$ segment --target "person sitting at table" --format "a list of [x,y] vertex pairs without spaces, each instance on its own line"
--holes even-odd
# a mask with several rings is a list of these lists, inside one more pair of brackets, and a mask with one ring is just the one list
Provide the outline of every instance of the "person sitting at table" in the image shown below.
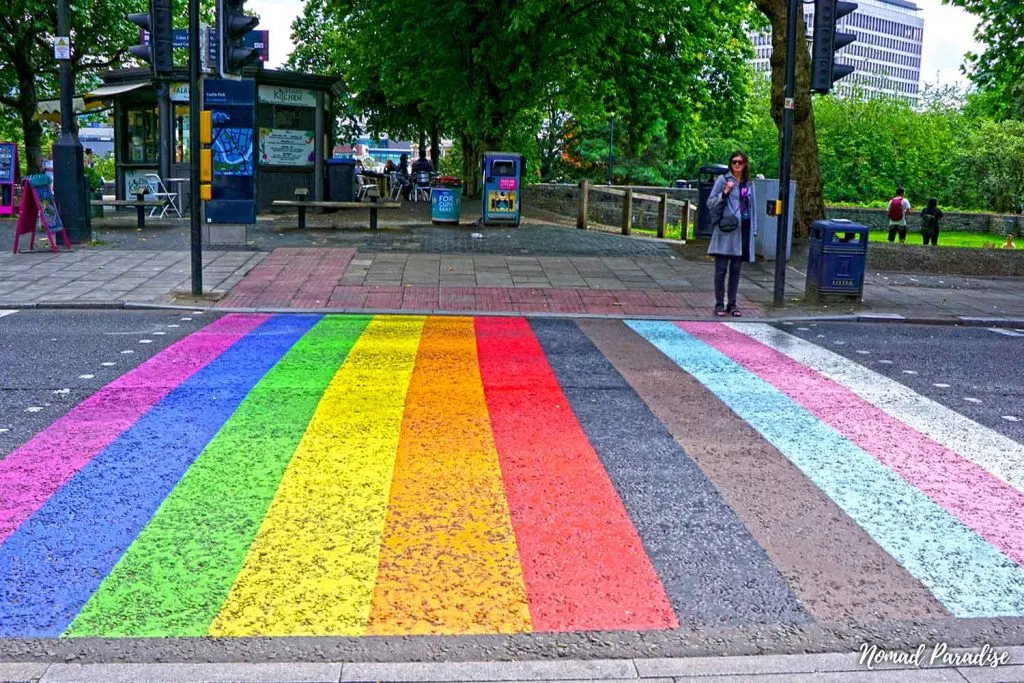
[[430,160],[427,159],[425,150],[421,149],[419,153],[419,157],[417,161],[413,163],[411,171],[413,175],[420,172],[434,173],[434,168]]
[[397,167],[395,163],[389,158],[385,163],[384,172],[387,173],[393,173],[397,171]]
[[412,179],[409,173],[408,159],[408,155],[403,152],[400,157],[396,170],[397,175],[396,178],[401,185],[401,194],[405,200],[409,200],[413,187]]

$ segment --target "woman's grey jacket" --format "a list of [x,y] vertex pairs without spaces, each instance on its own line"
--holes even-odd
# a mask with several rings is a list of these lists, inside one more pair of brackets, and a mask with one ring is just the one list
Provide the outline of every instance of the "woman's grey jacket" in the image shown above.
[[[732,213],[736,218],[738,226],[733,232],[723,233],[715,226],[707,251],[708,255],[742,256],[742,217],[739,201],[739,182],[735,185],[728,195],[723,195],[727,178],[733,178],[732,174],[723,174],[716,179],[705,207],[713,214],[724,200],[726,203],[723,211]],[[748,203],[751,225],[749,237],[749,261],[754,261],[754,252],[755,236],[757,231],[756,214],[756,197],[753,179],[747,183],[749,190]]]

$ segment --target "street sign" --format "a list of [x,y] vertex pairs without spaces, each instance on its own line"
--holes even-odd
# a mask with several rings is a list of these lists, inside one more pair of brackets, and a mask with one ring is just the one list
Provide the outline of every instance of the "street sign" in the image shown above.
[[71,60],[71,49],[69,37],[59,36],[53,38],[54,57],[58,60]]
[[[253,48],[259,50],[259,61],[264,62],[269,61],[269,30],[255,30],[243,36],[243,43],[245,47]],[[202,70],[207,71],[207,64],[216,64],[218,55],[218,41],[215,27],[205,26],[205,43],[201,35],[201,45],[207,45],[206,49],[201,49],[201,59],[205,59]],[[187,49],[189,45],[189,30],[184,28],[175,28],[173,32],[173,49]],[[149,43],[149,32],[142,30],[140,34],[140,44],[145,45]]]

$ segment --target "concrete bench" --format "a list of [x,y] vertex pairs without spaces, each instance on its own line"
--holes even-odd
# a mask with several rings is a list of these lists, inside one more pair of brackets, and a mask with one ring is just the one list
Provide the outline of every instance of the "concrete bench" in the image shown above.
[[145,210],[148,208],[162,208],[168,204],[168,200],[159,200],[155,199],[149,200],[144,199],[132,200],[113,200],[104,199],[100,200],[91,200],[90,204],[93,206],[102,206],[125,207],[134,206],[137,210],[138,228],[143,229],[145,222]]
[[370,229],[375,231],[378,227],[378,221],[377,210],[382,209],[397,209],[401,207],[401,202],[378,202],[376,197],[371,197],[370,202],[309,201],[304,199],[288,200],[274,200],[271,206],[280,207],[295,207],[298,211],[298,229],[306,229],[306,210],[310,208],[335,209],[345,210],[350,209],[368,209],[370,214]]

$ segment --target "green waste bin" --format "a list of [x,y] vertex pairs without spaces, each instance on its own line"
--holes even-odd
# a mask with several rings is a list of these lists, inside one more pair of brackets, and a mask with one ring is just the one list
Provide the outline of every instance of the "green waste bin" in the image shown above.
[[442,176],[434,181],[431,188],[431,210],[432,224],[459,224],[460,218],[462,183],[460,179],[449,176]]

